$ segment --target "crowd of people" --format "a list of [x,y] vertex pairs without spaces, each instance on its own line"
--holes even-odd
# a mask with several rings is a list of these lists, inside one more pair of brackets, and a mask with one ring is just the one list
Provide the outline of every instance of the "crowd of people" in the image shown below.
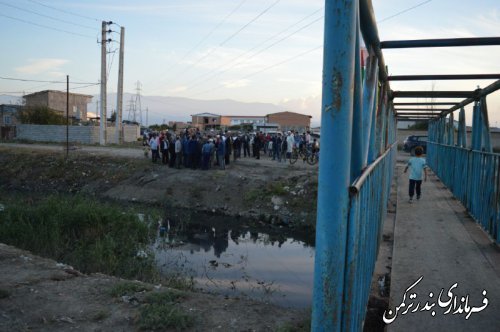
[[151,152],[151,158],[154,163],[159,162],[177,168],[186,168],[207,170],[214,167],[225,169],[225,167],[243,156],[244,158],[251,157],[258,159],[263,154],[279,162],[285,162],[290,158],[294,148],[308,147],[314,151],[319,151],[319,144],[316,139],[312,137],[309,131],[301,135],[297,132],[291,131],[284,133],[265,134],[261,132],[253,133],[246,133],[226,131],[203,133],[198,129],[187,129],[178,134],[167,131],[148,133],[144,138],[144,143]]

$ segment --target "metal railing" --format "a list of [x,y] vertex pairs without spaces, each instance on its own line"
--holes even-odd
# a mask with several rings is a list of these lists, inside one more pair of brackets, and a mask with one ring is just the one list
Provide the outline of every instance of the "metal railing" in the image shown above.
[[394,143],[386,152],[374,161],[353,184],[350,188],[350,205],[348,222],[347,255],[343,311],[343,331],[361,331],[365,315],[370,292],[371,281],[377,258],[384,221],[387,211],[387,203],[389,198],[394,171],[398,144]]
[[[380,49],[377,29],[370,0],[352,1],[325,1],[325,22],[321,134],[322,144],[319,170],[316,234],[316,245],[312,319],[312,331],[360,331],[364,320],[378,248],[393,172],[396,147],[396,122],[384,60]],[[369,54],[364,78],[362,74],[360,50],[361,33]]]
[[428,164],[447,187],[451,190],[454,195],[467,209],[471,215],[494,240],[500,245],[500,154],[478,151],[460,147],[433,142],[428,142],[427,149],[427,156]]

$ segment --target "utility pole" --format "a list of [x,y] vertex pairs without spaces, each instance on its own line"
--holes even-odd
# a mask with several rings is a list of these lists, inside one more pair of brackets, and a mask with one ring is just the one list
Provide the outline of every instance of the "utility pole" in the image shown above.
[[107,80],[106,75],[106,47],[107,39],[106,30],[107,22],[102,21],[101,49],[101,76],[100,107],[100,145],[106,145],[106,121],[107,123],[106,114],[106,110],[107,88],[106,84]]
[[66,97],[66,159],[68,158],[69,150],[69,75],[67,75],[66,86],[67,90]]
[[123,130],[122,121],[123,99],[123,70],[124,62],[123,64],[124,58],[124,37],[125,31],[124,27],[121,27],[120,34],[120,40],[119,63],[118,81],[117,96],[117,111],[115,120],[116,122],[116,140],[117,144],[123,144]]

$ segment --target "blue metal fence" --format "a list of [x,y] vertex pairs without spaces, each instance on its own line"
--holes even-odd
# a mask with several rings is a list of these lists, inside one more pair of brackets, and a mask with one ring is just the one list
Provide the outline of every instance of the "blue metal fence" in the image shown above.
[[[429,165],[442,181],[462,203],[467,209],[471,215],[496,242],[500,244],[500,154],[483,151],[491,149],[488,138],[487,121],[481,119],[481,105],[476,105],[474,112],[472,147],[477,149],[469,149],[463,146],[454,146],[443,142],[453,142],[453,140],[443,140],[443,128],[446,124],[444,117],[429,124],[429,141],[427,147],[427,160]],[[486,102],[484,98],[482,102],[484,107]]]
[[[312,331],[360,331],[364,320],[375,262],[393,173],[396,149],[396,123],[393,105],[389,97],[390,90],[371,4],[369,0],[326,0],[325,5],[325,21],[322,114],[321,122],[322,154],[319,167],[316,238],[315,275],[313,297]],[[368,61],[364,79],[361,78],[360,51],[360,31],[370,55]]]

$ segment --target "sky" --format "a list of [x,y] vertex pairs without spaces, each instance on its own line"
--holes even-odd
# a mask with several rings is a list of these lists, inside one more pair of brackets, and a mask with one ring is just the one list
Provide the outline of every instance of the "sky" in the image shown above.
[[[117,91],[119,32],[121,26],[125,27],[124,91],[134,93],[140,81],[143,106],[153,102],[155,96],[180,97],[203,100],[234,100],[242,102],[272,103],[290,111],[313,115],[313,124],[319,124],[321,111],[322,52],[325,2],[321,0],[147,0],[139,1],[121,0],[0,0],[0,41],[3,49],[0,53],[0,77],[48,81],[65,81],[66,75],[70,76],[72,92],[99,95],[99,86],[94,84],[100,81],[100,32],[102,20],[111,21],[108,49],[108,94]],[[496,0],[461,1],[443,0],[372,0],[381,41],[387,40],[500,36],[500,3]],[[389,74],[435,74],[500,73],[500,46],[484,47],[404,49],[383,51]],[[447,81],[391,82],[392,90],[471,90],[491,84],[493,80]],[[64,90],[65,83],[23,82],[0,79],[0,94],[17,95],[48,89]],[[188,120],[194,109],[183,109],[183,103],[156,105],[149,124],[168,118],[173,107]],[[500,126],[500,91],[488,97],[490,124]],[[471,123],[469,106],[466,122]]]

